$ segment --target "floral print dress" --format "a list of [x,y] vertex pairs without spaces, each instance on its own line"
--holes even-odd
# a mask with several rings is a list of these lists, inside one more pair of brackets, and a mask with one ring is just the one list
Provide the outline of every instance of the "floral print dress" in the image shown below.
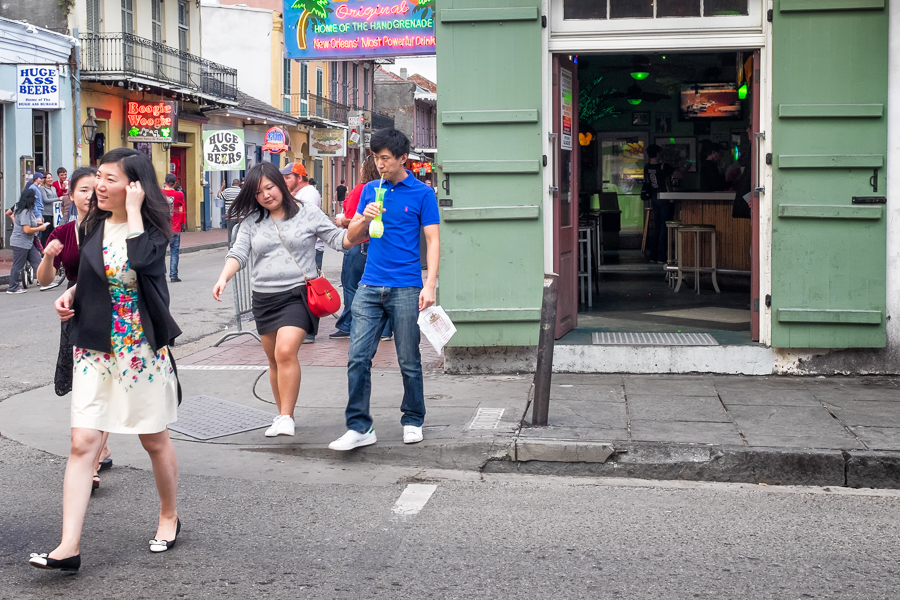
[[111,335],[112,353],[74,347],[74,364],[72,411],[72,427],[81,427],[116,433],[150,434],[162,431],[171,423],[177,421],[177,382],[167,346],[154,352],[144,335],[138,308],[137,275],[129,267],[126,242],[128,223],[112,224],[105,222],[103,238],[103,259],[113,305]]

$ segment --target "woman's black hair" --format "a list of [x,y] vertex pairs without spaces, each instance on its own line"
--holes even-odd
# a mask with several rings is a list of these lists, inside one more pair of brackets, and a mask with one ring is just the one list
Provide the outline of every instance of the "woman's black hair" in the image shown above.
[[97,172],[96,168],[90,166],[86,166],[76,169],[69,180],[69,186],[70,194],[77,186],[79,180],[85,177],[96,177]]
[[270,162],[260,162],[247,171],[244,182],[238,195],[233,202],[226,217],[230,221],[240,221],[252,215],[257,214],[257,223],[263,220],[270,212],[265,208],[255,199],[263,178],[267,178],[274,183],[281,193],[285,220],[289,219],[296,215],[299,210],[297,202],[288,189],[278,168]]
[[36,200],[36,193],[34,189],[30,188],[26,188],[22,193],[19,200],[15,206],[14,213],[17,214],[25,210],[30,212],[33,211]]
[[[172,229],[168,203],[160,188],[154,168],[149,158],[144,154],[134,149],[125,147],[112,150],[103,155],[100,161],[100,165],[115,163],[119,165],[129,182],[140,181],[145,196],[141,208],[141,214],[145,228],[153,227],[163,233],[167,239],[171,239]],[[89,212],[85,219],[84,225],[86,232],[90,232],[100,223],[106,220],[112,214],[99,208],[95,191],[91,198]]]

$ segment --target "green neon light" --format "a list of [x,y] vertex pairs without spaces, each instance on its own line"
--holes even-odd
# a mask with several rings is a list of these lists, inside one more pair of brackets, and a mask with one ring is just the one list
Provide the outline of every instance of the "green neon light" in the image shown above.
[[637,81],[641,81],[649,77],[650,73],[646,71],[636,71],[630,73],[631,77]]
[[741,101],[742,100],[746,99],[748,95],[748,86],[746,82],[741,85],[741,86],[738,90],[738,97]]
[[629,98],[627,100],[629,104],[636,106],[640,104],[641,104],[642,100],[643,99],[637,98]]

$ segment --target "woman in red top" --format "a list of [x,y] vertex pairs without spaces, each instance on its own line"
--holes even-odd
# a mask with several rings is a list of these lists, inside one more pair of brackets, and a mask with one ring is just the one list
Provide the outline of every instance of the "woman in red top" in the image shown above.
[[[67,185],[72,202],[77,211],[77,219],[69,222],[53,230],[49,237],[42,261],[37,271],[38,282],[43,286],[48,286],[54,281],[55,275],[61,265],[64,269],[68,289],[76,284],[80,257],[78,229],[88,212],[96,181],[96,170],[92,167],[82,167],[75,171],[71,180]],[[71,389],[71,374],[64,371],[73,369],[73,347],[68,341],[68,329],[71,321],[63,321],[60,343],[60,349],[57,366],[56,393],[61,396],[67,394]],[[97,489],[100,483],[99,472],[112,466],[111,452],[106,443],[108,434],[104,432],[103,447],[97,459],[97,466],[93,475],[93,489]]]

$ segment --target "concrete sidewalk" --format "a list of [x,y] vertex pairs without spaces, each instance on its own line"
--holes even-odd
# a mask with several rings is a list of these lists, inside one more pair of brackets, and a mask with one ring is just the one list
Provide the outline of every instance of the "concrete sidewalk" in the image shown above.
[[[227,246],[227,230],[218,228],[206,231],[188,232],[181,233],[180,246],[180,254],[189,253],[204,250],[218,248]],[[11,248],[4,248],[0,250],[0,285],[4,285],[8,284],[9,278],[9,272],[12,266],[13,252]]]

